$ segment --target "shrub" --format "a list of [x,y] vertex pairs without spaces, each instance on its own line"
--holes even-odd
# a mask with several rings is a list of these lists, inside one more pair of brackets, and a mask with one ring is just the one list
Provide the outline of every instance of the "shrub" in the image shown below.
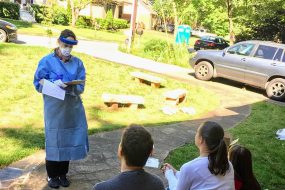
[[88,16],[79,16],[76,22],[76,26],[80,28],[91,28],[92,26],[92,21],[90,17]]
[[158,53],[164,51],[168,46],[168,45],[167,41],[156,39],[152,39],[150,40],[145,43],[144,52],[156,52]]
[[50,7],[33,4],[32,7],[35,12],[35,18],[38,23],[49,24],[69,25],[69,18],[68,11],[62,7],[56,6]]
[[114,30],[127,28],[129,27],[128,23],[129,22],[123,19],[113,19],[113,21],[111,24],[110,19],[104,18],[106,19],[99,18],[95,18],[95,23],[96,23],[95,25],[96,29],[110,30]]
[[167,41],[158,39],[151,39],[144,44],[143,55],[141,56],[152,59],[156,61],[173,64],[181,66],[184,66],[186,62],[187,63],[189,58],[189,54],[186,47],[184,46],[179,45],[175,45],[172,43],[168,43]]
[[111,10],[110,9],[107,13],[107,14],[105,19],[99,18],[95,18],[96,24],[96,28],[98,29],[109,30],[113,29],[113,20],[114,22],[113,14]]
[[128,28],[128,21],[123,19],[114,19],[113,22],[113,28],[116,29],[123,29]]
[[57,6],[54,6],[53,9],[53,19],[52,23],[55,24],[64,25],[68,25],[69,23],[69,19],[68,12],[65,8]]
[[4,18],[8,18],[12,19],[19,20],[20,15],[19,14],[20,8],[19,4],[8,2],[2,2],[1,0],[0,5],[0,17]]
[[42,23],[42,22],[44,19],[45,8],[46,10],[47,8],[48,7],[39,5],[35,4],[32,4],[31,6],[35,12],[35,19],[37,23]]

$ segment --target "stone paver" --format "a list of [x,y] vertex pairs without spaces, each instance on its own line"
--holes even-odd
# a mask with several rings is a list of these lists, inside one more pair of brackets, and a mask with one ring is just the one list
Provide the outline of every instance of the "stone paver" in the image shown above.
[[[119,53],[113,45],[108,49],[109,44],[105,43],[100,44],[106,49],[103,51],[98,50],[94,55],[94,46],[98,42],[90,42],[86,41],[84,45],[90,45],[88,51],[79,48],[77,51],[82,51],[110,61],[113,61],[157,73],[180,80],[182,82],[186,82],[192,85],[198,85],[214,92],[220,97],[220,107],[214,111],[206,114],[194,120],[171,124],[162,125],[148,128],[154,138],[155,144],[155,152],[154,157],[158,158],[161,164],[170,151],[189,142],[193,142],[197,127],[203,122],[207,120],[217,121],[226,129],[233,127],[244,120],[250,113],[250,105],[262,101],[269,100],[260,91],[249,87],[245,90],[243,85],[225,80],[215,80],[212,82],[205,82],[194,79],[193,74],[189,75],[190,69],[186,69],[160,63],[158,63],[131,55]],[[119,162],[117,159],[117,147],[119,143],[121,134],[121,130],[100,133],[90,136],[90,152],[87,158],[83,160],[71,162],[69,176],[72,182],[71,186],[67,189],[78,190],[90,189],[96,183],[107,179],[119,173]],[[10,189],[48,189],[46,181],[46,174],[44,162],[44,151],[37,154],[37,161],[34,161],[33,167],[27,168],[23,168],[23,176],[10,185]],[[162,177],[161,172],[157,169],[153,169],[147,168],[147,170]],[[26,162],[20,161],[12,164],[16,166]],[[28,45],[30,40],[35,39],[26,35]],[[5,186],[6,181],[2,181],[2,187]],[[25,36],[21,36],[24,42]],[[33,45],[42,45],[40,44],[30,44]],[[34,158],[27,158],[32,160]],[[107,48],[109,51],[105,51]]]

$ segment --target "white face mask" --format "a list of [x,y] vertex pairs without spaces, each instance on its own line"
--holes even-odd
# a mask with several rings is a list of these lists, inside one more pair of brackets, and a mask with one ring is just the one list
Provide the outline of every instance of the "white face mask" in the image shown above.
[[63,48],[64,47],[59,47],[60,50],[62,55],[66,57],[69,57],[72,50],[73,49],[69,47]]

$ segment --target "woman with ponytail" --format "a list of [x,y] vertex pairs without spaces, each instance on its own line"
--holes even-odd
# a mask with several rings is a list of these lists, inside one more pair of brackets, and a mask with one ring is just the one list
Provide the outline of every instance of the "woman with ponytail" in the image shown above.
[[227,155],[227,148],[225,143],[223,139],[224,137],[224,131],[222,127],[217,123],[208,121],[202,124],[197,130],[195,137],[195,144],[198,148],[201,155],[197,158],[184,164],[180,169],[180,171],[175,170],[174,167],[167,163],[164,165],[163,170],[168,181],[169,187],[170,190],[193,190],[191,189],[200,190],[234,190],[234,172],[233,167],[229,161]]

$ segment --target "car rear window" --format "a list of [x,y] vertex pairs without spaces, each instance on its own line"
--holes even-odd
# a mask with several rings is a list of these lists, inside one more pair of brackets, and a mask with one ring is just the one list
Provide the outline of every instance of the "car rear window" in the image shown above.
[[259,46],[255,53],[254,57],[262,58],[265,59],[272,60],[278,48],[270,46],[263,45],[259,45]]
[[215,41],[217,43],[224,43],[223,39],[219,38],[216,38]]
[[283,49],[279,49],[275,55],[273,60],[277,61],[281,61],[281,58],[283,53]]

